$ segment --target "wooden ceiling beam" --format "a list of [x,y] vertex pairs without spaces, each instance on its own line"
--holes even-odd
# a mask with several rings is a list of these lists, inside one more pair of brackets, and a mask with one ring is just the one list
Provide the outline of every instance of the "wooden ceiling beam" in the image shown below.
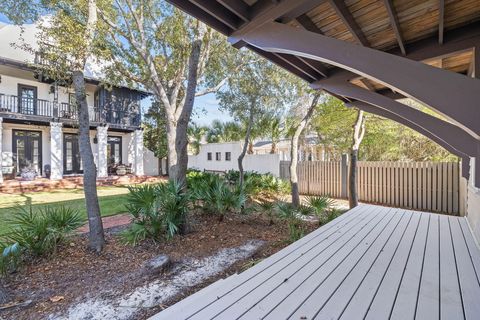
[[355,20],[353,16],[345,4],[343,0],[329,0],[330,5],[332,6],[336,13],[341,19],[350,32],[357,41],[364,46],[368,47],[370,45],[368,41],[363,32]]
[[230,35],[233,29],[219,20],[214,16],[203,10],[194,4],[188,1],[180,0],[168,0],[168,2],[174,5],[181,10],[188,13],[192,16],[198,19],[225,35]]
[[439,21],[438,40],[439,44],[443,44],[444,42],[444,25],[445,5],[445,0],[439,0]]
[[297,68],[288,63],[284,60],[280,58],[276,55],[270,52],[264,51],[256,47],[247,44],[246,47],[261,56],[272,62],[282,68],[297,76],[302,79],[308,82],[311,82],[311,78]]
[[192,3],[218,20],[226,25],[232,29],[235,30],[240,26],[242,22],[239,17],[226,8],[218,5],[211,1],[207,0],[188,0]]
[[273,53],[279,58],[305,74],[313,80],[308,82],[310,82],[315,81],[321,78],[323,78],[323,75],[319,74],[318,72],[308,65],[301,59],[295,56],[286,54],[278,53]]
[[249,7],[245,2],[236,0],[216,0],[222,5],[240,18],[245,22],[248,22],[250,19]]
[[472,56],[467,73],[467,76],[479,79],[480,77],[480,46],[474,48]]
[[284,17],[286,17],[284,23],[289,20],[293,20],[298,16],[304,13],[317,5],[326,0],[305,0],[301,1],[297,0],[285,0],[281,1],[277,0],[260,0],[250,7],[250,21],[246,23],[232,33],[228,40],[236,47],[239,47],[236,44],[242,41],[241,36],[257,29],[266,23],[272,22]]
[[296,20],[302,27],[308,31],[314,32],[319,34],[323,34],[323,33],[320,29],[311,19],[307,14],[303,14],[296,18]]
[[388,13],[391,25],[394,32],[400,49],[403,55],[406,55],[406,52],[403,37],[401,31],[399,22],[397,14],[395,8],[393,4],[393,0],[384,0],[385,5],[387,12]]
[[362,78],[361,77],[360,81],[366,88],[367,89],[370,91],[375,91],[375,87],[370,83],[368,79]]
[[300,16],[314,9],[327,0],[305,0],[301,1],[297,1],[302,3],[299,6],[283,15],[281,21],[281,22],[286,24],[296,19]]
[[297,57],[297,58],[310,67],[320,74],[320,75],[324,77],[328,77],[328,70],[327,68],[322,62],[315,60],[302,57]]

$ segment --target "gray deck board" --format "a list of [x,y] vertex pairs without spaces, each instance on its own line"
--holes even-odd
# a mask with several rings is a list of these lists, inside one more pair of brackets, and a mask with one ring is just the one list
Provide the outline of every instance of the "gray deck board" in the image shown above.
[[[309,275],[320,269],[325,273],[327,273],[339,264],[341,258],[347,255],[351,247],[355,246],[358,242],[358,238],[364,237],[371,230],[369,227],[371,223],[378,223],[385,218],[380,215],[378,210],[372,210],[372,213],[363,220],[358,222],[341,237],[319,246],[320,253],[313,256],[310,254],[305,254],[296,261],[268,279],[268,281],[263,283],[252,291],[248,292],[242,292],[243,296],[240,300],[232,292],[229,296],[225,297],[229,305],[226,309],[224,303],[217,303],[197,315],[191,319],[207,319],[215,315],[219,319],[225,318],[230,319],[232,314],[237,314],[241,316],[251,308],[261,303],[262,305],[271,303],[276,304],[283,299],[287,298],[294,288],[307,280]],[[287,301],[282,305],[287,305]]]
[[465,218],[443,216],[435,214],[369,205],[361,205],[322,227],[242,273],[217,282],[213,284],[156,315],[151,319],[374,319],[480,319],[480,252]]
[[420,282],[419,279],[422,273],[424,259],[425,247],[431,215],[427,214],[422,214],[420,220],[419,226],[417,230],[415,238],[413,242],[409,258],[405,268],[393,307],[390,319],[414,319],[416,310],[416,302],[418,298],[418,294]]
[[446,216],[439,216],[440,242],[440,318],[446,320],[465,319],[458,278],[458,273],[454,253],[448,217]]
[[431,215],[426,243],[424,260],[423,265],[423,270],[420,281],[420,288],[416,305],[416,319],[439,319],[440,315],[439,300],[440,302],[439,279],[440,279],[439,262],[440,258],[439,253],[439,220],[437,215]]

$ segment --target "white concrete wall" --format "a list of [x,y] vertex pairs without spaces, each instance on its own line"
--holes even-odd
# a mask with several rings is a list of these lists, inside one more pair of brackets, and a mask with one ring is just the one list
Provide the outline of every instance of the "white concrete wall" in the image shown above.
[[[238,164],[237,160],[242,150],[242,142],[233,142],[231,143],[214,143],[202,145],[198,155],[189,156],[189,160],[188,167],[193,169],[204,170],[226,171],[231,170],[238,170]],[[279,175],[280,154],[255,154],[251,155],[247,154],[244,159],[244,167],[245,171],[255,171],[261,173],[271,173],[278,177]],[[231,152],[231,160],[229,161],[225,160],[225,152]],[[216,153],[221,152],[221,159],[216,161]],[[209,151],[212,155],[212,160],[208,160],[208,156]]]
[[478,244],[480,242],[480,189],[475,187],[473,181],[475,174],[475,162],[473,157],[470,162],[470,180],[467,187],[467,207],[466,209],[468,222],[475,236]]
[[144,174],[147,175],[151,176],[155,176],[159,175],[159,159],[155,157],[154,153],[144,147],[143,154]]
[[[280,154],[266,154],[262,155],[246,155],[244,162],[244,167],[245,171],[255,171],[259,173],[270,173],[277,177],[281,176],[280,175]],[[238,170],[238,166],[237,168],[234,170]]]

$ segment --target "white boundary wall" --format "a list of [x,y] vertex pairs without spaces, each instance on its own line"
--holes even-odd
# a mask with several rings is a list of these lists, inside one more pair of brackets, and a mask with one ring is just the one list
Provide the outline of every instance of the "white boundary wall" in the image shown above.
[[[240,143],[232,143],[232,145],[218,144],[215,149],[215,144],[210,144],[208,148],[197,155],[191,155],[188,159],[188,167],[194,169],[212,171],[219,171],[238,170],[238,159],[240,147]],[[244,159],[243,164],[245,171],[255,171],[259,173],[270,173],[279,178],[280,168],[280,155],[276,154],[265,154],[259,155],[251,154],[247,154]],[[229,161],[225,159],[225,153],[230,152],[231,157]],[[220,160],[216,160],[216,153],[220,153]],[[211,153],[211,160],[208,160],[208,153]]]

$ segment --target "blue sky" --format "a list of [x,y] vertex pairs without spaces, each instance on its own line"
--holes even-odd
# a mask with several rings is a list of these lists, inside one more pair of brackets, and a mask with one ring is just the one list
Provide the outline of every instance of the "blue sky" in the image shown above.
[[[219,108],[218,102],[216,99],[214,94],[207,94],[209,95],[202,96],[195,99],[194,109],[192,117],[192,121],[193,121],[199,125],[209,125],[213,120],[218,119],[222,121],[227,121],[232,120],[228,113],[222,112]],[[0,14],[0,22],[9,23],[8,19],[2,14]]]
[[213,120],[218,119],[222,121],[229,121],[233,119],[226,113],[219,109],[219,105],[216,99],[214,94],[209,94],[204,96],[198,97],[195,99],[193,115],[191,120],[200,125],[209,125]]
[[8,23],[8,19],[2,14],[0,14],[0,22]]

